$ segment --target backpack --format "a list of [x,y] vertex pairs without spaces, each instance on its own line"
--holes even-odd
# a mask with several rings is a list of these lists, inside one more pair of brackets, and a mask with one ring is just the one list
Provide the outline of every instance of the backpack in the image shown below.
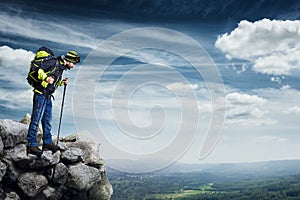
[[41,84],[42,80],[39,80],[38,77],[38,71],[39,69],[43,69],[46,73],[51,67],[55,66],[56,62],[56,58],[52,50],[44,46],[41,46],[36,53],[34,58],[31,62],[29,71],[26,79],[29,85],[35,88],[37,88],[41,87]]

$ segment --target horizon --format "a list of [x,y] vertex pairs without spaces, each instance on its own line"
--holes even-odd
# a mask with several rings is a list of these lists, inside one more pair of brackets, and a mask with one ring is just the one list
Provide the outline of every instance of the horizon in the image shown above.
[[[229,4],[220,0],[213,4],[206,4],[201,1],[188,2],[183,6],[179,3],[159,0],[148,3],[141,1],[135,3],[125,0],[115,3],[111,1],[77,1],[67,2],[12,1],[2,0],[1,4],[0,25],[0,119],[10,119],[18,121],[27,113],[31,113],[32,91],[26,81],[29,64],[38,48],[43,45],[52,49],[57,57],[72,49],[80,53],[82,62],[76,65],[75,69],[64,72],[64,76],[69,78],[62,125],[62,137],[75,133],[90,137],[102,144],[100,153],[105,161],[116,158],[133,159],[162,159],[161,163],[140,170],[153,170],[176,162],[197,163],[233,163],[260,162],[276,160],[300,160],[300,84],[300,62],[299,58],[300,48],[300,1],[292,1],[286,5],[280,1],[242,2],[235,0]],[[52,134],[56,135],[58,124],[62,91],[60,87],[55,93]]]

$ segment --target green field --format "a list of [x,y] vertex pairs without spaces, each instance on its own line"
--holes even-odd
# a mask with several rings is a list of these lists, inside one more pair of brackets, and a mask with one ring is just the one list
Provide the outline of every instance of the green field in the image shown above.
[[215,193],[214,189],[212,188],[213,184],[214,183],[211,183],[207,185],[200,186],[199,189],[195,190],[186,190],[182,189],[176,192],[177,193],[162,194],[150,195],[145,198],[148,199],[146,198],[152,199],[171,199],[186,198],[195,196],[200,195],[207,194],[211,194]]

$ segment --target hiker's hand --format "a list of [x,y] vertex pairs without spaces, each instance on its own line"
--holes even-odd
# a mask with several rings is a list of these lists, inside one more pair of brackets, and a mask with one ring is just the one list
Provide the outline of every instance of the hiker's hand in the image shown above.
[[49,84],[53,84],[54,82],[54,78],[51,76],[50,76],[46,78],[46,82]]
[[68,78],[64,78],[63,81],[64,85],[67,85],[68,83]]

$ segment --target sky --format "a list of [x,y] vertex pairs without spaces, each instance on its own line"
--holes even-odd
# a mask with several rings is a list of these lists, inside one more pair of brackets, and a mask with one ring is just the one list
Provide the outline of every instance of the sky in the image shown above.
[[[105,160],[122,159],[141,160],[153,163],[143,170],[149,171],[161,168],[177,161],[188,163],[212,163],[249,162],[275,160],[300,159],[300,83],[300,3],[296,1],[220,1],[181,1],[177,0],[135,1],[65,1],[64,3],[14,0],[15,1],[0,1],[0,119],[20,120],[26,113],[31,113],[32,91],[26,81],[29,64],[38,48],[43,45],[52,49],[57,56],[65,54],[68,50],[75,50],[81,55],[82,61],[73,69],[63,74],[70,79],[63,113],[62,136],[78,132],[84,137],[90,137],[101,144],[101,154]],[[62,96],[62,87],[55,92],[52,134],[56,135]],[[113,166],[119,170],[120,166],[112,162]]]

